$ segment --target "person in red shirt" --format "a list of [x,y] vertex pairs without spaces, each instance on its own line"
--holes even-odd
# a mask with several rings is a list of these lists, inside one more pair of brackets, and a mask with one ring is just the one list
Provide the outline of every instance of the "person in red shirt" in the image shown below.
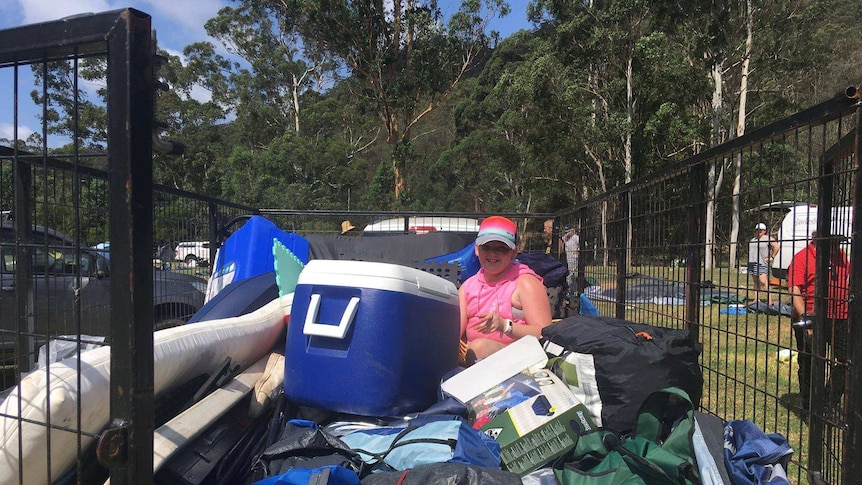
[[[792,299],[792,308],[791,317],[799,352],[798,363],[799,386],[803,409],[808,410],[810,405],[813,325],[815,306],[815,277],[816,243],[812,240],[805,248],[795,254],[788,268],[787,282]],[[849,327],[847,323],[849,288],[849,262],[843,250],[839,247],[837,238],[831,238],[830,243],[829,271],[825,307],[826,314],[825,337],[832,348],[833,357],[836,363],[832,370],[827,398],[830,404],[837,404],[844,392],[848,354]]]

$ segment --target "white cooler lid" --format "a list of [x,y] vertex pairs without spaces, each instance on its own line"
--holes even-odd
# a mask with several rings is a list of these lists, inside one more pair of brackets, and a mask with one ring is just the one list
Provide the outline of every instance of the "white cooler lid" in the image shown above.
[[308,262],[298,277],[297,285],[322,285],[394,291],[433,299],[458,306],[458,291],[454,283],[438,276],[412,267],[388,263],[346,260],[334,260],[316,259]]

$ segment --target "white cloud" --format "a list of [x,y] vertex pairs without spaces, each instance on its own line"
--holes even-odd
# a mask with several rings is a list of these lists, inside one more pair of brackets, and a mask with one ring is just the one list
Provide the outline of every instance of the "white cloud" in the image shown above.
[[[14,125],[7,123],[0,123],[0,138],[13,139],[14,133]],[[28,127],[24,126],[18,126],[18,138],[23,140],[30,136],[34,131]]]
[[[97,13],[131,7],[149,14],[152,18],[153,27],[157,32],[159,39],[164,39],[172,43],[171,47],[180,49],[193,42],[205,40],[207,36],[204,26],[205,22],[216,15],[219,9],[229,4],[228,0],[64,0],[60,1],[42,0],[2,0],[3,5],[0,12],[21,12],[20,25],[50,21],[85,13]],[[0,21],[0,25],[11,26],[5,21]],[[160,45],[163,49],[164,42],[160,40]]]
[[216,15],[218,11],[229,3],[224,0],[142,0],[137,8],[147,12],[153,17],[154,24],[167,19],[171,22],[162,22],[166,24],[171,23],[185,30],[185,36],[201,40],[206,39],[205,22]]
[[202,86],[198,85],[194,85],[190,93],[190,97],[201,103],[206,103],[212,100],[212,93],[206,88]]
[[20,10],[23,15],[23,23],[26,24],[55,20],[69,16],[88,12],[95,13],[120,8],[112,6],[112,2],[105,0],[67,0],[60,2],[40,0],[17,0],[20,6]]
[[165,47],[160,44],[159,48],[167,52],[170,56],[174,56],[178,57],[182,66],[188,66],[188,60],[186,56],[180,51],[175,49]]

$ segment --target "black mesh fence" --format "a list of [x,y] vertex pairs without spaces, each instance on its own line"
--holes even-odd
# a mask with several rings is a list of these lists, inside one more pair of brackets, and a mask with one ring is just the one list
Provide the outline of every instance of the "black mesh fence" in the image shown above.
[[[859,315],[854,298],[861,284],[853,262],[858,259],[859,245],[853,236],[858,186],[858,89],[851,88],[825,103],[707,151],[661,173],[648,176],[583,203],[559,216],[561,225],[576,228],[578,238],[579,291],[586,294],[602,314],[655,325],[693,329],[703,344],[702,366],[705,378],[702,409],[726,420],[749,419],[766,431],[783,433],[795,450],[791,471],[793,483],[814,476],[835,484],[846,480],[848,468],[859,461],[860,448],[854,444],[858,398],[854,394],[853,355],[859,355],[859,342],[850,331]],[[798,315],[793,308],[788,273],[790,262],[810,243],[824,255],[833,247],[844,256],[812,260],[810,271],[813,315]],[[800,383],[799,364],[809,367],[811,376]],[[810,320],[812,331],[799,331],[798,320]],[[843,257],[852,264],[841,269]],[[845,308],[833,314],[832,306]]]

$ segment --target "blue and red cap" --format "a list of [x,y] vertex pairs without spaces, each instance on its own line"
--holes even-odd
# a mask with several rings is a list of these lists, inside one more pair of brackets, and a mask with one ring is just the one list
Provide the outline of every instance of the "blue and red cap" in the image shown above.
[[484,219],[480,225],[476,240],[476,245],[483,245],[489,242],[494,241],[504,242],[510,249],[515,249],[516,245],[516,226],[514,222],[507,218],[500,216],[491,216]]

